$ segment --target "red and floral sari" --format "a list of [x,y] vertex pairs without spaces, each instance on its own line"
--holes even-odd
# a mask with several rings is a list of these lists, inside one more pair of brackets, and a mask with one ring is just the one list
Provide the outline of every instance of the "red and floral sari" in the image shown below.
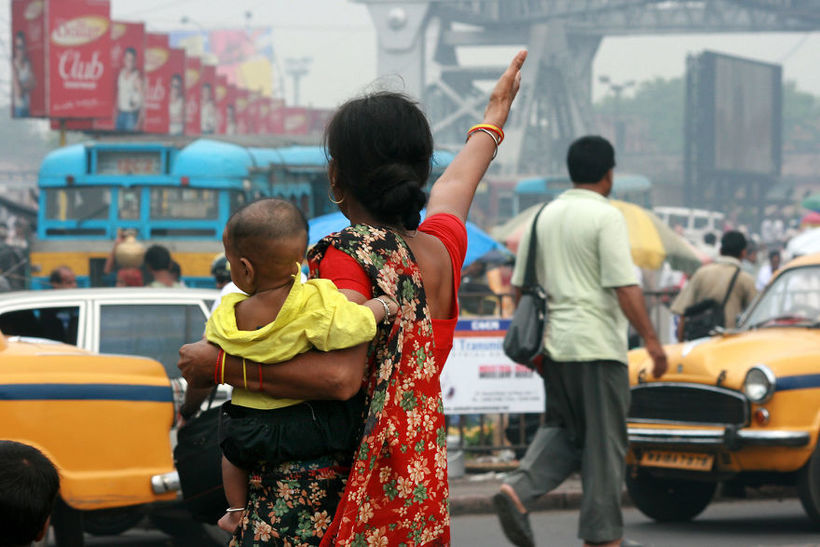
[[[446,438],[439,378],[444,363],[433,358],[433,330],[419,269],[409,248],[401,238],[391,231],[366,225],[356,225],[323,239],[312,249],[309,258],[312,276],[318,275],[318,265],[330,245],[353,257],[372,281],[373,296],[388,295],[399,303],[402,311],[398,319],[388,328],[381,328],[369,351],[370,368],[364,384],[368,402],[362,440],[351,463],[340,457],[314,462],[298,462],[252,472],[248,508],[233,544],[249,547],[259,545],[347,545],[355,546],[446,545],[450,542],[449,527]],[[343,473],[347,463],[351,465],[349,474]]]

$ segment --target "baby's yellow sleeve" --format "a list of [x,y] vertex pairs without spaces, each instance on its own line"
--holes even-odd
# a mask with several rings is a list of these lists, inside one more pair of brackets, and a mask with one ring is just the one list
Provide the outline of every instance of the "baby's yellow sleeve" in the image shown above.
[[368,307],[349,301],[329,280],[313,280],[309,282],[315,286],[315,290],[309,299],[310,315],[314,320],[310,326],[306,329],[308,338],[315,348],[322,351],[329,351],[352,347],[372,340],[376,335],[377,330],[374,314]]

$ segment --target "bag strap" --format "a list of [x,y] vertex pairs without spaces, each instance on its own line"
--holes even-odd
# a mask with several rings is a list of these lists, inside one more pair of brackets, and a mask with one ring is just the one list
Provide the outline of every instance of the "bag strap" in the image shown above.
[[731,280],[729,285],[725,296],[721,304],[721,309],[725,309],[727,303],[732,291],[738,276],[741,270],[742,269],[738,266]]
[[524,285],[523,289],[527,290],[536,285],[536,279],[535,266],[537,250],[537,232],[536,230],[538,218],[548,203],[544,203],[536,214],[531,228],[527,259],[527,263],[525,267]]
[[214,386],[209,396],[207,409],[210,409],[212,405],[216,395],[218,388],[218,386]]

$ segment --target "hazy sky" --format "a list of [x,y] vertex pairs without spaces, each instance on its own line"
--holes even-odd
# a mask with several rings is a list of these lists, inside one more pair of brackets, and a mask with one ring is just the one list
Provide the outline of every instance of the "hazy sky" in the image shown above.
[[[336,105],[364,88],[376,78],[376,36],[366,6],[347,0],[112,0],[113,15],[116,19],[145,21],[149,30],[243,27],[248,21],[251,26],[269,26],[273,28],[275,50],[280,68],[284,67],[286,58],[312,57],[311,69],[300,85],[301,103],[324,107]],[[595,60],[595,98],[607,91],[596,82],[599,75],[606,74],[616,82],[651,79],[656,76],[670,77],[683,75],[686,55],[708,49],[770,62],[784,63],[784,79],[796,81],[801,89],[820,95],[820,33],[804,34],[697,35],[615,38],[605,39]],[[9,0],[0,0],[0,56],[9,56]],[[495,50],[464,55],[485,64],[506,61],[508,50]],[[9,64],[0,63],[0,93],[8,96]],[[285,96],[289,103],[292,99],[292,81],[285,76]],[[181,17],[188,17],[194,23],[180,24]]]

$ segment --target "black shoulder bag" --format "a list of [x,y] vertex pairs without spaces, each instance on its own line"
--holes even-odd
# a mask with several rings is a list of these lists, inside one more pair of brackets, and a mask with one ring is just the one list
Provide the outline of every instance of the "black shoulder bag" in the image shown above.
[[547,317],[546,300],[546,295],[543,289],[536,280],[535,269],[537,250],[537,235],[536,228],[538,219],[546,204],[544,204],[535,216],[531,230],[522,293],[509,327],[503,342],[504,353],[513,361],[526,366],[541,373],[539,365],[539,356],[543,354],[543,343]]
[[684,340],[691,340],[710,336],[710,333],[717,327],[721,327],[725,326],[725,307],[731,294],[737,278],[742,268],[737,267],[736,271],[732,277],[726,293],[721,304],[713,299],[705,299],[686,308],[683,315],[684,326],[683,327],[683,336]]

